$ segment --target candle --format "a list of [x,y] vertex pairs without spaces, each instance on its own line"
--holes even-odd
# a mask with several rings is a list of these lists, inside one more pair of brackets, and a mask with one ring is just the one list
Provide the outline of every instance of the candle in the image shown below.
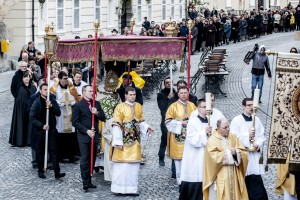
[[254,107],[258,107],[259,99],[260,89],[256,88],[254,91],[253,108]]
[[211,112],[211,93],[205,93],[205,98],[206,106],[206,110],[210,110]]

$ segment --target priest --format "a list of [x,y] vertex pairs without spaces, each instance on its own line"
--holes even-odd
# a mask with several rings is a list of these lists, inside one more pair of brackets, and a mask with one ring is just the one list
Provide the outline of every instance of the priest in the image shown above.
[[118,105],[115,109],[113,117],[112,130],[112,145],[111,158],[113,162],[113,171],[112,178],[111,191],[116,194],[130,195],[135,196],[139,196],[138,191],[138,175],[140,167],[141,157],[141,136],[147,137],[147,133],[153,132],[153,129],[144,121],[143,116],[143,110],[141,104],[135,102],[136,94],[135,88],[131,87],[126,87],[125,91],[125,95],[126,101]]
[[217,128],[209,138],[207,142],[204,157],[204,164],[203,187],[203,196],[205,200],[226,200],[230,199],[237,200],[248,200],[248,195],[244,179],[247,167],[248,161],[248,153],[244,146],[240,142],[236,136],[230,133],[229,127],[229,123],[227,119],[223,118],[223,119],[217,121]]
[[[231,125],[231,132],[236,135],[241,142],[243,146],[245,146],[248,150],[249,161],[246,173],[245,181],[250,200],[267,200],[268,198],[266,190],[264,186],[263,181],[261,175],[264,174],[264,168],[263,164],[260,164],[261,150],[263,147],[263,143],[266,139],[264,135],[264,128],[259,118],[255,115],[255,130],[252,129],[253,123],[253,100],[250,98],[244,98],[242,102],[243,112],[242,114],[237,116],[232,120]],[[250,141],[253,136],[254,142],[255,151],[251,151],[249,149],[250,145]]]
[[178,88],[178,95],[179,99],[175,102],[170,105],[166,113],[166,119],[165,123],[168,130],[168,135],[167,154],[170,158],[174,160],[175,164],[177,184],[180,185],[181,183],[180,179],[181,167],[181,162],[183,153],[184,145],[186,134],[186,129],[190,115],[196,108],[196,106],[188,100],[189,95],[188,88],[185,86]]
[[70,163],[75,163],[75,158],[76,152],[79,148],[75,131],[75,129],[72,125],[71,117],[72,115],[72,107],[76,102],[80,100],[77,91],[73,85],[71,81],[68,80],[68,74],[62,70],[58,75],[58,81],[54,83],[50,90],[51,93],[56,96],[56,101],[57,101],[61,111],[61,116],[57,118],[57,124],[56,126],[58,133],[57,137],[58,155],[59,160],[68,159]]
[[198,114],[197,117],[190,119],[187,125],[187,133],[184,148],[182,160],[181,175],[181,184],[179,200],[202,200],[203,198],[202,188],[203,174],[203,169],[204,153],[209,133],[211,133],[211,127],[208,126],[208,120],[206,116],[206,104],[205,99],[199,99],[197,109]]

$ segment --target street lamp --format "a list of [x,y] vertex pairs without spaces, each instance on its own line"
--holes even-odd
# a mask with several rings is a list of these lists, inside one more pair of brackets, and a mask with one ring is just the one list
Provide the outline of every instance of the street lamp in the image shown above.
[[[51,25],[46,25],[45,30],[46,35],[44,36],[45,54],[46,58],[45,57],[45,61],[48,57],[49,61],[47,67],[47,82],[48,86],[47,95],[47,101],[51,100],[50,99],[50,61],[52,57],[56,52],[57,45],[58,41],[58,38],[54,31],[54,26],[53,21]],[[45,141],[45,146],[44,165],[44,170],[46,173],[47,169],[47,165],[48,147],[48,130],[46,130]],[[49,125],[49,108],[47,105],[46,110],[46,125]]]

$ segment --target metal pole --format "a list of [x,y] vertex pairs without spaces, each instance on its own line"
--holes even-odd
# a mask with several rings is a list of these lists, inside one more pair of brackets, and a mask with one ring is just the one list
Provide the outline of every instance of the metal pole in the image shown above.
[[[47,172],[47,168],[48,152],[48,130],[46,130],[45,139],[45,147],[44,164],[44,172]],[[47,77],[47,102],[50,101],[50,62],[47,67],[47,72],[48,70]],[[49,123],[49,108],[47,105],[46,110],[46,124],[48,127]]]
[[[94,66],[93,83],[93,90],[92,103],[92,107],[95,107],[96,88],[97,68],[97,52],[98,46],[97,48],[98,36],[99,23],[97,19],[95,23],[94,22],[95,30],[95,35],[94,52]],[[94,137],[91,138],[91,142],[90,167],[90,176],[94,175],[93,174],[94,160]],[[92,114],[92,126],[91,130],[94,131],[95,131],[95,116],[96,115]]]

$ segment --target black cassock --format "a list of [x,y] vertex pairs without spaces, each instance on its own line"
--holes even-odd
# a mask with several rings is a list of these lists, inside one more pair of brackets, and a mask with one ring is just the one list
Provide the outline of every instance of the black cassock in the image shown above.
[[10,133],[9,142],[11,145],[18,146],[26,146],[30,145],[30,136],[28,133],[28,126],[29,118],[28,105],[29,97],[37,91],[36,87],[31,84],[30,83],[28,87],[22,83],[19,87],[16,94],[13,111],[11,126]]

